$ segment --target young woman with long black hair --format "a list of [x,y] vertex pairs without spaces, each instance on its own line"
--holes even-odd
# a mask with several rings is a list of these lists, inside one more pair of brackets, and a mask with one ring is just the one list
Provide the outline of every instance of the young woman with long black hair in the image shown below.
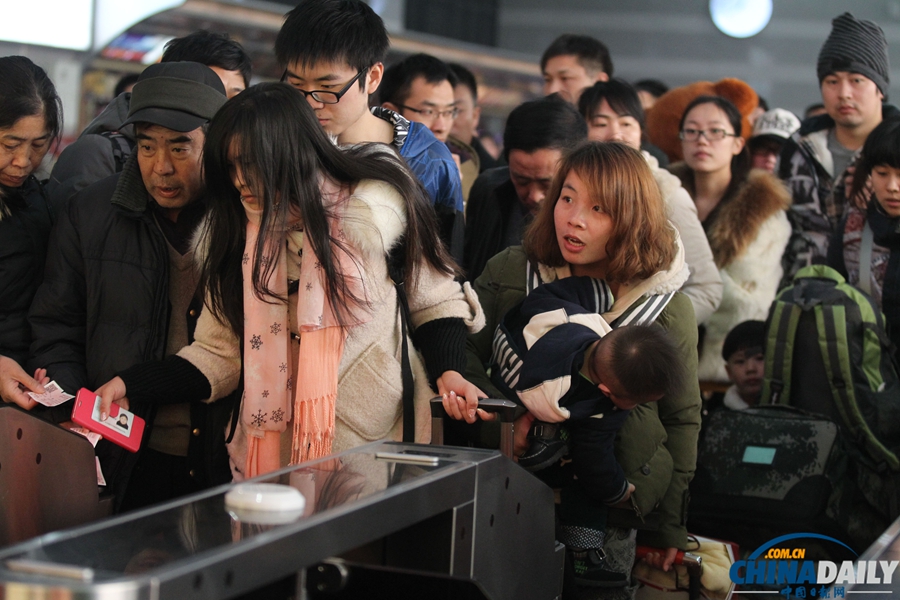
[[[211,122],[203,152],[210,215],[199,236],[208,310],[202,312],[193,344],[161,364],[146,364],[127,370],[98,391],[105,400],[157,401],[165,395],[178,394],[180,402],[214,400],[234,390],[243,372],[244,395],[237,430],[229,449],[236,478],[247,477],[386,437],[400,438],[402,419],[414,418],[417,441],[429,439],[429,375],[440,393],[478,396],[481,392],[463,378],[466,332],[478,329],[482,316],[475,296],[455,280],[456,269],[438,238],[436,220],[421,187],[392,150],[380,145],[365,145],[341,150],[330,141],[302,96],[285,84],[260,84],[227,102]],[[401,348],[404,343],[398,298],[389,270],[389,262],[406,291],[411,325],[426,368],[414,350],[409,357],[415,381],[415,415],[402,415]]]

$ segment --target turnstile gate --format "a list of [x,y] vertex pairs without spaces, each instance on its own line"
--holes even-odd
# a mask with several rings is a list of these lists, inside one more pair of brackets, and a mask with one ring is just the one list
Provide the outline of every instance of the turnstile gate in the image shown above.
[[[226,508],[224,496],[234,486],[224,486],[132,513],[36,538],[0,550],[0,599],[216,599],[235,598],[299,573],[298,599],[306,594],[302,584],[308,567],[317,565],[310,575],[322,576],[318,588],[335,590],[351,582],[353,565],[360,565],[384,585],[404,578],[451,583],[466,582],[484,598],[546,599],[557,598],[562,582],[563,551],[555,540],[552,490],[496,451],[387,442],[377,442],[327,458],[284,469],[255,481],[290,485],[302,492],[307,502],[303,514],[244,513]],[[345,556],[349,563],[329,559],[338,556]]]

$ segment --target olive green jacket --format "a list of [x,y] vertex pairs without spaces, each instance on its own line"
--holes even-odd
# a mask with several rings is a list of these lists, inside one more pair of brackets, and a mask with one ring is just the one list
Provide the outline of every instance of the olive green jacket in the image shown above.
[[[679,395],[666,397],[658,402],[635,407],[620,431],[616,443],[616,457],[628,479],[636,488],[633,497],[637,515],[641,520],[652,511],[658,513],[658,527],[653,530],[640,530],[639,543],[665,548],[674,547],[685,549],[687,543],[686,516],[689,497],[688,486],[695,470],[701,403],[697,375],[697,327],[692,304],[683,293],[677,293],[655,321],[666,329],[683,354],[687,373],[687,384]],[[486,325],[482,330],[469,336],[467,344],[467,379],[493,397],[503,397],[491,382],[487,372],[492,350],[492,340],[497,326],[506,312],[525,297],[527,259],[521,246],[506,249],[491,259],[475,282],[474,287],[485,313]],[[621,511],[611,510],[608,524],[621,524]],[[541,267],[542,274],[553,270]]]

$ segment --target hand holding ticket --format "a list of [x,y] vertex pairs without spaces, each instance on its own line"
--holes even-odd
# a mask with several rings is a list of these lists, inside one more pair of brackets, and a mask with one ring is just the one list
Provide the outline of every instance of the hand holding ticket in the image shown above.
[[48,407],[55,407],[75,397],[66,393],[62,389],[54,380],[43,386],[46,391],[43,395],[32,392],[27,392],[28,395],[37,402]]

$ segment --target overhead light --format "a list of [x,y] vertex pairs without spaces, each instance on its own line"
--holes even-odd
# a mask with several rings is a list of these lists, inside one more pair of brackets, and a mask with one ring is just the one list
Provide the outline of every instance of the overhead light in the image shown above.
[[39,45],[83,51],[90,49],[91,39],[91,26],[94,14],[92,0],[30,0],[23,2],[3,2],[3,15],[0,19],[0,41],[5,41]]
[[773,0],[710,0],[709,9],[712,21],[719,30],[730,37],[739,38],[746,38],[754,36],[763,30],[771,19],[773,8]]

